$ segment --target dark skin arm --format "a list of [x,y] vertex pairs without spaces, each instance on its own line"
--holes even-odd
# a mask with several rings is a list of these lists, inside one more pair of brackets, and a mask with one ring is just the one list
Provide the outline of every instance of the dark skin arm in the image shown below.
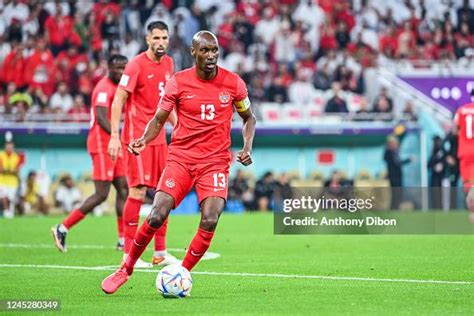
[[97,106],[96,108],[97,122],[102,129],[108,134],[110,135],[111,133],[111,126],[109,120],[107,119],[108,115],[108,109],[105,107],[101,106]]
[[242,112],[238,112],[239,116],[243,119],[243,125],[242,134],[244,143],[242,150],[238,152],[237,157],[237,161],[238,161],[245,166],[251,165],[252,161],[251,154],[253,145],[253,141],[255,133],[256,118],[250,106],[246,111]]

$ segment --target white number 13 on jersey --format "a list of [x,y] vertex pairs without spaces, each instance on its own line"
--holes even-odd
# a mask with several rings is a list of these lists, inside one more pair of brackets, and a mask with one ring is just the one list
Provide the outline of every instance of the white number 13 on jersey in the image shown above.
[[201,119],[204,120],[213,120],[215,116],[215,108],[213,104],[201,104]]
[[226,186],[226,177],[224,173],[214,173],[213,176],[214,187],[214,191],[217,191],[224,190]]

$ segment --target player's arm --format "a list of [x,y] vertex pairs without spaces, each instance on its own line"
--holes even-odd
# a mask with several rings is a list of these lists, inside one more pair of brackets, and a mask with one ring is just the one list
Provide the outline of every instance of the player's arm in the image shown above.
[[168,117],[167,122],[171,124],[173,128],[176,126],[177,122],[177,115],[175,111],[176,110],[174,110],[170,112]]
[[250,102],[247,97],[246,99],[239,102],[248,102],[247,108],[243,111],[239,111],[239,107],[237,105],[237,112],[243,120],[243,127],[242,131],[243,141],[243,147],[241,151],[237,155],[237,160],[245,166],[251,165],[252,161],[251,154],[253,146],[253,141],[255,133],[256,123],[256,118],[254,114],[250,105]]
[[160,99],[157,111],[155,113],[154,117],[148,122],[143,135],[139,139],[135,140],[129,144],[128,149],[132,154],[138,155],[145,147],[148,143],[158,136],[164,125],[169,118],[171,113],[176,114],[174,111],[175,106],[178,100],[178,86],[174,75],[168,82],[165,87],[165,92],[162,98]]
[[129,95],[129,92],[119,87],[118,87],[115,94],[111,109],[110,132],[111,136],[108,147],[108,152],[113,161],[115,160],[119,154],[121,150],[121,145],[119,131],[119,126],[122,110]]
[[111,125],[108,119],[107,118],[108,114],[108,110],[106,107],[102,106],[97,106],[96,109],[97,122],[100,127],[108,134],[111,134]]
[[159,107],[154,116],[147,124],[144,133],[140,138],[135,140],[128,146],[128,150],[133,154],[137,155],[144,149],[147,144],[157,137],[160,132],[164,127],[164,125],[168,119],[171,112],[174,111],[169,112]]

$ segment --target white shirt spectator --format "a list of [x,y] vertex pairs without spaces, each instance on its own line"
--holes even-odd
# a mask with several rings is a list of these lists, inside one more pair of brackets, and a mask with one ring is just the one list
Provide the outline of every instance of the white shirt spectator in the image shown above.
[[6,57],[10,52],[11,51],[11,47],[10,43],[9,43],[5,41],[1,41],[0,44],[0,64],[3,64],[3,62]]
[[22,3],[19,3],[15,4],[11,2],[6,6],[5,6],[3,10],[3,14],[0,16],[0,20],[2,19],[5,21],[6,25],[10,25],[12,20],[12,19],[16,19],[22,22],[26,21],[29,17],[30,11],[27,5]]
[[170,32],[171,33],[174,28],[174,23],[171,15],[167,9],[164,5],[160,3],[155,6],[152,12],[146,21],[144,27],[145,35],[147,31],[147,27],[151,22],[156,21],[161,21],[167,24],[168,28]]
[[[44,9],[52,16],[56,15],[56,5],[55,1],[47,1],[44,5]],[[68,2],[66,1],[60,1],[59,3],[61,7],[61,12],[62,16],[68,16],[70,13],[70,7]],[[81,6],[82,4],[83,0],[82,2],[81,0]]]
[[277,32],[279,31],[280,27],[280,23],[277,16],[271,17],[272,11],[271,13],[272,8],[268,8],[264,10],[264,18],[259,21],[256,25],[254,34],[260,37],[266,45],[270,45],[273,41]]
[[307,81],[302,81],[298,80],[293,82],[289,85],[288,92],[289,102],[299,105],[308,105],[312,102],[316,92],[313,84]]
[[73,104],[73,99],[71,95],[67,93],[63,94],[57,91],[51,97],[49,105],[51,109],[55,110],[59,110],[62,112],[66,113],[72,108]]
[[120,46],[120,54],[124,55],[126,57],[130,60],[137,55],[140,51],[140,43],[134,39],[130,37],[129,41],[124,41]]
[[313,0],[301,0],[300,3],[295,10],[292,16],[295,21],[301,21],[307,25],[311,28],[319,28],[323,24],[325,17],[324,12],[319,5],[315,4]]
[[56,201],[60,203],[62,208],[67,212],[69,213],[70,212],[81,202],[82,196],[80,192],[76,187],[68,188],[64,185],[60,185],[57,190],[55,196]]
[[294,62],[296,57],[296,51],[294,39],[291,32],[289,27],[289,23],[284,22],[279,32],[276,34],[274,42],[275,42],[275,60],[278,62]]

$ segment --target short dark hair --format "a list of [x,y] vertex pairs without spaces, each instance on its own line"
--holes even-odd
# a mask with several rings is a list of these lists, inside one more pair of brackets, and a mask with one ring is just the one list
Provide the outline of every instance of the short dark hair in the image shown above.
[[164,30],[169,31],[168,28],[167,24],[162,21],[152,21],[152,22],[148,24],[147,29],[147,30],[150,34],[154,29]]
[[109,57],[107,62],[109,67],[113,64],[116,63],[127,63],[128,61],[127,57],[124,56],[119,54],[114,54]]

